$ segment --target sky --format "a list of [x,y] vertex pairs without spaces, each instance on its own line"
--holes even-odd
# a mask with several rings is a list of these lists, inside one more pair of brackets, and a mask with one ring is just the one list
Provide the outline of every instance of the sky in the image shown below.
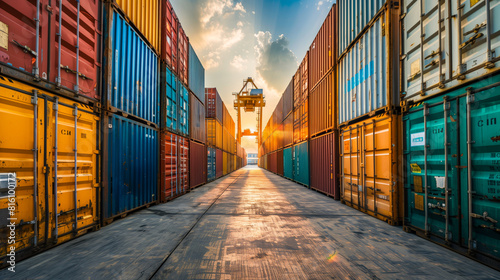
[[[290,0],[286,1],[274,0],[170,0],[182,26],[205,68],[205,87],[216,87],[236,123],[236,112],[232,105],[234,98],[232,93],[240,91],[246,77],[252,77],[257,86],[263,89],[266,102],[263,116],[263,126],[265,126],[286,87],[292,78],[335,0]],[[242,129],[257,130],[257,114],[245,112],[242,116]],[[244,137],[241,143],[248,153],[257,152],[257,145],[254,138]]]

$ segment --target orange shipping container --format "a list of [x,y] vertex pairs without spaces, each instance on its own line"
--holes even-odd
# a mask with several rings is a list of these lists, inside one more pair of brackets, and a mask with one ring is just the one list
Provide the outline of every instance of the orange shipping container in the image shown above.
[[398,130],[401,120],[401,116],[388,113],[342,128],[340,133],[341,139],[340,154],[341,160],[341,199],[347,205],[385,221],[392,225],[399,224],[402,220],[403,212],[402,187],[399,179],[401,174],[399,165],[399,150],[401,146]]
[[331,71],[311,92],[309,99],[309,115],[310,121],[309,125],[310,135],[312,137],[326,131],[330,131],[336,128],[337,105],[336,91],[334,86],[336,77],[336,71]]

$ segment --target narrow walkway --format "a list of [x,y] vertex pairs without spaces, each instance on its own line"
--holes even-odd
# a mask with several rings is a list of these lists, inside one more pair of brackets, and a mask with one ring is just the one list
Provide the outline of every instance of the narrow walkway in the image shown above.
[[197,189],[171,202],[140,211],[99,230],[21,262],[16,267],[16,273],[0,270],[0,279],[222,279],[428,279],[500,279],[500,272],[494,270],[439,246],[343,205],[339,202],[256,167],[248,167]]

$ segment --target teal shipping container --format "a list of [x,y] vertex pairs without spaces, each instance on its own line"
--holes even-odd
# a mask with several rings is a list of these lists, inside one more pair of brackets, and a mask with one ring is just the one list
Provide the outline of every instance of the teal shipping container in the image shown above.
[[179,102],[178,106],[179,118],[178,131],[181,135],[185,136],[189,136],[189,115],[190,113],[189,108],[190,108],[189,104],[190,100],[189,96],[189,92],[183,84],[179,82],[178,84],[179,88]]
[[188,73],[189,81],[189,87],[195,95],[201,102],[203,105],[205,102],[205,70],[202,64],[193,48],[191,44],[189,44],[189,75]]
[[493,266],[500,267],[500,103],[500,75],[496,75],[428,100],[415,107],[407,109],[403,119],[405,144],[404,148],[405,178],[405,229],[416,232],[422,236],[427,237]]
[[216,150],[215,148],[207,147],[207,181],[212,181],[216,179]]
[[305,141],[297,145],[293,146],[293,180],[302,184],[309,186],[309,166],[308,141]]
[[290,147],[283,150],[283,160],[284,168],[283,166],[284,173],[284,177],[288,178],[289,179],[293,179],[293,162],[292,151],[292,147]]

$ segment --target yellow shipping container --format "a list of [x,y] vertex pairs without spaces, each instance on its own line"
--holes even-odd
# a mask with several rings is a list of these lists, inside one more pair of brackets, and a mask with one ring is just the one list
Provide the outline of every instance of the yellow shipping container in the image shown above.
[[156,51],[160,53],[160,1],[154,0],[116,0],[116,2],[121,9],[139,30],[147,39]]
[[229,172],[229,157],[227,152],[223,152],[223,175],[227,175]]
[[[16,225],[16,243],[11,245],[3,241],[0,250],[0,256],[5,256],[13,245],[16,251],[23,250],[22,254],[16,254],[19,260],[30,255],[32,249],[48,247],[66,241],[84,233],[98,225],[97,198],[99,191],[97,162],[98,158],[97,136],[99,119],[90,106],[78,104],[74,101],[52,95],[42,90],[37,90],[31,86],[0,77],[0,174],[1,178],[0,183],[12,180],[14,190],[8,190],[4,183],[0,185],[6,195],[0,196],[0,208],[8,217],[13,218]],[[2,228],[0,232],[1,236],[7,236],[9,228]],[[12,205],[15,209],[6,211]]]
[[216,122],[216,147],[222,150],[223,148],[223,129],[222,124],[217,121]]
[[394,225],[401,223],[403,215],[402,183],[399,179],[400,172],[399,159],[401,143],[398,130],[402,118],[398,115],[385,114],[350,125],[341,129],[341,162],[342,166],[341,181],[341,200],[350,206]]
[[214,119],[206,119],[206,132],[207,142],[207,146],[216,146],[216,120]]

